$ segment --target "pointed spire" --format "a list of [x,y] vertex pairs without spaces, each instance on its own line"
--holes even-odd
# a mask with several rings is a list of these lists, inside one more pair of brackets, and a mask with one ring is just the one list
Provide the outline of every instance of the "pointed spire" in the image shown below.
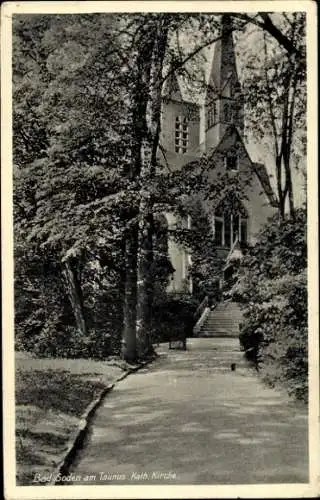
[[244,112],[243,97],[237,71],[236,61],[233,38],[233,27],[232,16],[229,14],[223,14],[221,18],[221,30],[219,40],[215,43],[211,72],[209,80],[205,104],[205,117],[207,129],[206,134],[206,141],[207,147],[216,146],[221,140],[226,131],[226,127],[233,125],[237,127],[238,131],[242,134],[244,127]]
[[223,14],[221,21],[221,38],[216,42],[214,52],[213,62],[209,81],[209,85],[214,87],[220,92],[232,75],[238,81],[235,55],[232,29],[233,31],[233,23],[230,14]]

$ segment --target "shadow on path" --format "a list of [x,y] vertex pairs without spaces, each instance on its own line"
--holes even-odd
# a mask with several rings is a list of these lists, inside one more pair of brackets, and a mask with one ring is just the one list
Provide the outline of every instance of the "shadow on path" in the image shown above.
[[[90,484],[250,484],[269,483],[299,483],[308,482],[307,409],[299,404],[291,402],[285,394],[264,386],[255,373],[243,363],[236,339],[190,339],[187,351],[170,351],[160,348],[160,356],[153,364],[120,382],[106,398],[96,413],[90,432],[71,470],[83,479],[75,484],[88,484],[85,479],[86,474],[96,475],[90,480]],[[236,360],[238,368],[233,373],[230,369],[230,360]]]

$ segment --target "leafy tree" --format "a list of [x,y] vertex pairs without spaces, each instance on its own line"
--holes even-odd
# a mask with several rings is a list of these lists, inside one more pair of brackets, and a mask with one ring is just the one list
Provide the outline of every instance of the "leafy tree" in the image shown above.
[[[272,153],[275,163],[275,175],[280,217],[284,219],[287,203],[291,217],[295,215],[294,192],[294,168],[303,169],[303,165],[306,154],[306,125],[305,121],[306,105],[306,78],[303,54],[305,54],[305,14],[301,12],[284,15],[278,21],[284,35],[296,50],[289,51],[278,45],[273,37],[265,31],[261,33],[252,30],[250,37],[255,38],[255,48],[253,52],[246,40],[244,52],[244,94],[248,111],[247,115],[248,121],[247,125],[255,141],[264,144]],[[257,55],[256,46],[261,48]]]
[[[104,287],[112,288],[112,282],[119,282],[120,295],[117,299],[117,311],[123,307],[123,356],[130,361],[153,352],[150,337],[151,314],[154,292],[154,248],[155,214],[167,210],[181,211],[184,196],[190,197],[195,188],[210,200],[222,192],[235,187],[228,176],[223,176],[213,185],[207,182],[209,170],[213,168],[209,159],[204,158],[195,176],[191,167],[179,173],[164,174],[157,161],[161,122],[161,93],[164,82],[174,70],[194,81],[198,66],[195,61],[203,49],[219,38],[219,16],[196,14],[139,13],[115,15],[14,16],[14,95],[15,233],[18,265],[22,270],[28,265],[17,246],[32,248],[31,260],[44,266],[48,255],[53,260],[59,284],[51,289],[53,296],[68,297],[78,329],[83,337],[88,336],[96,306],[89,299],[93,289],[97,297],[104,297]],[[236,28],[242,30],[251,21],[239,18]],[[182,42],[187,35],[188,44]]]
[[[124,342],[126,351],[125,356],[130,359],[135,356],[134,349],[137,348],[137,353],[140,358],[153,352],[150,339],[151,319],[151,313],[153,301],[153,277],[152,273],[153,263],[153,218],[155,204],[159,199],[159,185],[155,183],[157,179],[157,155],[159,144],[161,125],[162,86],[164,82],[163,71],[168,58],[172,59],[174,53],[170,47],[171,37],[190,20],[187,16],[163,14],[149,14],[140,17],[136,20],[139,27],[138,34],[135,39],[132,78],[132,90],[130,95],[132,110],[133,149],[134,165],[133,178],[139,179],[140,189],[140,199],[138,221],[139,229],[134,228],[128,238],[127,247],[129,248],[127,266],[130,282],[126,295],[130,302],[129,307],[125,307],[130,319],[124,323]],[[136,296],[136,325],[133,324],[135,313],[134,306]],[[137,265],[137,273],[136,278],[134,271]]]
[[[286,12],[278,13],[259,12],[257,13],[249,14],[240,13],[234,14],[235,17],[242,20],[246,23],[251,24],[259,28],[259,30],[270,35],[285,52],[290,56],[292,55],[299,59],[301,65],[305,67],[305,47],[300,44],[297,40],[293,39],[284,27],[284,21],[291,23],[290,18],[290,14]],[[299,14],[302,13],[294,13],[293,15]]]
[[[122,139],[126,137],[126,122],[121,118],[126,111],[125,95],[121,91],[125,77],[118,71],[117,78],[109,78],[120,64],[110,31],[111,21],[109,17],[93,15],[89,16],[19,16],[15,19],[14,60],[14,114],[15,210],[15,234],[30,242],[34,241],[39,247],[55,253],[59,271],[65,282],[79,330],[85,335],[87,331],[83,305],[81,276],[86,260],[86,251],[95,248],[98,237],[106,239],[106,250],[117,244],[123,223],[121,217],[126,210],[123,191],[126,182],[121,176],[121,170],[116,167],[121,158],[123,170],[128,163],[128,155]],[[35,132],[35,123],[40,125]]]

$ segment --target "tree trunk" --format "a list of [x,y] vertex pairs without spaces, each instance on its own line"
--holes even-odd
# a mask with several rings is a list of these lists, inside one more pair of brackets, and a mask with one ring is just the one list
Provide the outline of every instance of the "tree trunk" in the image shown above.
[[140,206],[139,241],[138,263],[137,270],[137,314],[136,323],[137,349],[138,357],[143,358],[153,353],[153,348],[150,335],[151,325],[151,316],[153,297],[153,253],[152,249],[153,219],[148,199],[143,199]]
[[295,219],[294,200],[293,189],[291,172],[290,165],[290,159],[289,157],[284,159],[285,163],[286,179],[288,187],[288,192],[289,210],[289,214],[290,218]]
[[125,284],[123,317],[122,353],[121,351],[122,358],[129,362],[135,361],[136,357],[136,311],[137,289],[137,258],[138,236],[137,226],[134,226],[128,233],[126,238],[125,255],[125,272],[126,270]]
[[[137,290],[137,317],[136,328],[138,357],[143,358],[154,353],[151,338],[151,323],[154,292],[153,239],[154,228],[153,219],[153,210],[154,196],[152,182],[155,174],[161,127],[161,113],[162,95],[161,97],[163,63],[167,47],[170,22],[166,17],[162,17],[159,21],[154,34],[154,41],[152,49],[148,56],[151,64],[145,74],[145,80],[148,84],[148,97],[145,118],[147,129],[147,140],[141,143],[142,160],[140,172],[141,186],[140,192],[141,196],[139,215],[139,244],[137,274],[138,285]],[[142,154],[148,150],[149,155]],[[154,24],[150,30],[154,30]],[[148,48],[144,47],[142,52]]]
[[83,297],[79,274],[76,270],[70,259],[68,259],[63,262],[62,272],[66,286],[67,291],[74,315],[77,327],[82,336],[87,336],[87,327],[84,312]]
[[[162,69],[167,42],[169,22],[165,16],[161,16],[156,24],[152,15],[146,17],[146,21],[141,28],[136,42],[137,50],[137,58],[136,62],[137,76],[132,95],[133,111],[133,156],[134,160],[130,175],[131,180],[140,180],[139,227],[137,245],[132,250],[132,254],[127,263],[136,256],[135,266],[136,278],[136,288],[134,288],[134,275],[130,272],[129,268],[133,269],[131,264],[127,269],[129,282],[127,283],[126,296],[124,334],[124,342],[130,342],[130,354],[133,354],[133,348],[137,351],[138,357],[143,358],[153,350],[150,338],[151,318],[151,311],[153,299],[153,253],[152,245],[153,223],[153,205],[151,189],[150,185],[155,172],[156,158],[160,134]],[[151,160],[145,156],[151,149]],[[133,332],[133,323],[135,319],[135,338]],[[128,349],[128,345],[124,345],[124,349]]]
[[280,220],[283,220],[285,215],[285,200],[286,202],[285,195],[282,185],[282,159],[281,155],[277,155],[276,160],[276,166],[277,182],[277,186],[279,205],[279,214]]

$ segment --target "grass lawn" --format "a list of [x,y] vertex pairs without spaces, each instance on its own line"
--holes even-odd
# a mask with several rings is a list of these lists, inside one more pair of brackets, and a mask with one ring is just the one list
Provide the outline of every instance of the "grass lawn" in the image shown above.
[[16,358],[16,447],[17,485],[31,485],[36,472],[44,475],[53,472],[55,468],[62,459],[68,447],[68,442],[75,433],[81,417],[86,408],[102,389],[117,378],[128,368],[124,362],[114,360],[104,361],[95,361],[84,359],[35,359],[22,353],[17,353]]

